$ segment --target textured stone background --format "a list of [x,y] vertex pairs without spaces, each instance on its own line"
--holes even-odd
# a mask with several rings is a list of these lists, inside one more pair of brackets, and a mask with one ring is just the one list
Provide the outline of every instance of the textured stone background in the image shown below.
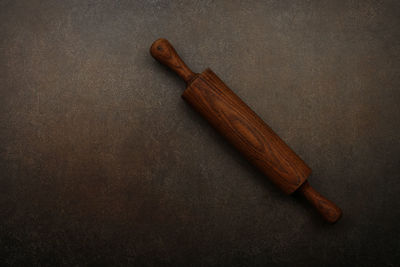
[[[44,1],[40,0],[10,1],[0,0],[0,265],[123,265],[152,266],[157,265],[190,266],[396,266],[400,261],[399,201],[400,187],[400,60],[400,1]],[[179,78],[156,62],[148,53],[151,42],[160,37],[168,38],[194,72],[210,67],[241,97],[314,169],[310,181],[318,190],[343,208],[344,218],[334,226],[326,225],[301,198],[285,196],[238,154],[179,97],[185,86]]]

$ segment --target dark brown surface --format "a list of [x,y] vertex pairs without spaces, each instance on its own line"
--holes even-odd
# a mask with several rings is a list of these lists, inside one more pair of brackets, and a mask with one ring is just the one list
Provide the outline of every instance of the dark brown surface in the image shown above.
[[[399,5],[398,1],[130,1],[0,1],[0,262],[10,265],[78,265],[99,264],[155,266],[165,263],[172,265],[283,266],[293,265],[302,266],[396,266],[400,260],[399,243],[400,148]],[[333,196],[346,215],[335,226],[325,225],[300,198],[286,196],[270,183],[233,149],[195,112],[180,97],[185,84],[148,54],[149,45],[161,35],[173,42],[187,64],[200,71],[209,66],[314,169],[310,182],[327,196]]]

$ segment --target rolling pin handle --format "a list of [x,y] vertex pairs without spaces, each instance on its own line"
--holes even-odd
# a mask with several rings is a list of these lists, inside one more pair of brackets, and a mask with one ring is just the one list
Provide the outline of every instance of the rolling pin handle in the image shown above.
[[341,217],[342,213],[341,209],[332,202],[320,194],[314,189],[311,186],[306,180],[300,187],[297,191],[304,196],[319,213],[326,221],[330,223],[334,223],[338,221]]
[[188,84],[196,75],[196,73],[192,72],[183,61],[179,56],[172,45],[166,39],[160,38],[153,43],[150,49],[150,53],[156,60],[165,65],[171,69],[175,72]]

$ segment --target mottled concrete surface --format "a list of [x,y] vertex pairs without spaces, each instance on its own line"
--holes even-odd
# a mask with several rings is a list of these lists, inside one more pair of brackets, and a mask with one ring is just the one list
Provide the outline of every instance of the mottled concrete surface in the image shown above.
[[[114,265],[158,266],[398,266],[400,262],[400,161],[400,1],[75,1],[1,1],[0,6],[0,265],[32,265]],[[285,196],[235,151],[180,98],[185,85],[179,78],[156,62],[148,53],[151,42],[160,37],[168,38],[194,72],[210,67],[272,127],[314,170],[310,183],[344,209],[344,218],[334,226],[326,225],[301,198]]]

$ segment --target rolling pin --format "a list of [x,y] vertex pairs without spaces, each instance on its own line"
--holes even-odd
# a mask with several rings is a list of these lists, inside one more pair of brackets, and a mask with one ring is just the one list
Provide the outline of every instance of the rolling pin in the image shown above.
[[339,220],[342,214],[341,209],[332,202],[313,189],[307,180],[311,173],[310,167],[249,107],[230,89],[218,77],[212,70],[208,68],[200,74],[192,72],[178,55],[172,45],[165,39],[155,40],[150,49],[150,53],[154,58],[174,71],[186,82],[187,87],[181,96],[196,110],[223,136],[253,164],[286,194],[297,192],[304,196],[327,222],[334,223]]

